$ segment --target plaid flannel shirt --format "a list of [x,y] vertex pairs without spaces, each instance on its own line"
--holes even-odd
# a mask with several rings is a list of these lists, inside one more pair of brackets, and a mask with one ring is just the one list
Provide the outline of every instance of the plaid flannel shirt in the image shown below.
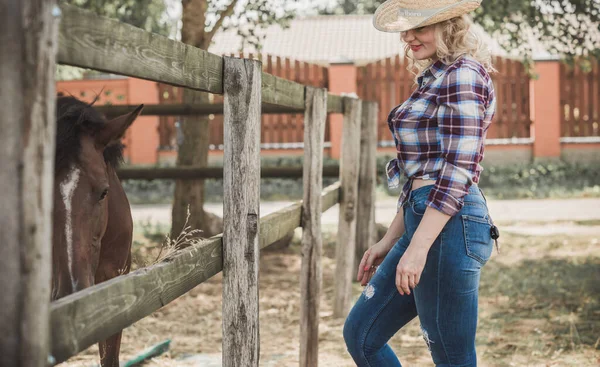
[[393,135],[397,151],[397,157],[389,162],[386,167],[389,188],[399,187],[401,173],[409,179],[404,186],[398,202],[398,212],[405,205],[411,188],[413,178],[435,180],[435,184],[431,191],[427,200],[427,205],[451,216],[455,215],[463,206],[463,200],[471,185],[478,182],[482,168],[480,164],[484,155],[484,142],[488,128],[495,112],[496,102],[492,80],[482,65],[472,58],[464,56],[448,66],[440,61],[435,62],[418,77],[418,87],[406,101],[392,110],[388,118],[388,125]]

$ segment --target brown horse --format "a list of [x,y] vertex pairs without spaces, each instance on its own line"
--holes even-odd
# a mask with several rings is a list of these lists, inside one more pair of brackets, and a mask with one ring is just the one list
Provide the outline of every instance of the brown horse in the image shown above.
[[[53,238],[52,299],[54,300],[128,272],[131,264],[131,249],[133,225],[129,203],[115,170],[123,158],[123,146],[120,140],[141,111],[143,104],[130,113],[108,121],[89,104],[72,97],[59,97],[56,105],[57,123],[53,223]],[[120,332],[99,343],[101,367],[119,366]]]

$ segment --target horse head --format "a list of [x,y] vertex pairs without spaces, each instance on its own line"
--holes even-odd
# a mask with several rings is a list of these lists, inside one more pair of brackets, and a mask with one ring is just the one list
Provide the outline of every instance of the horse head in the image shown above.
[[52,300],[56,299],[93,285],[100,254],[102,239],[106,231],[108,220],[108,199],[111,194],[111,173],[122,159],[123,146],[121,140],[127,129],[139,115],[143,104],[128,114],[109,120],[93,108],[92,104],[85,103],[73,97],[59,97],[56,108],[57,120],[53,222]]

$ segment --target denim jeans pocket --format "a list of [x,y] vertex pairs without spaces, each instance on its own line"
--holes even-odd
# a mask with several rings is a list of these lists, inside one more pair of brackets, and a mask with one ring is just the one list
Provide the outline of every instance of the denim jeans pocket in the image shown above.
[[467,256],[471,257],[483,265],[488,261],[491,256],[493,248],[493,240],[490,232],[491,226],[487,218],[482,218],[474,216],[462,215],[461,217],[463,225],[466,250]]
[[412,200],[409,204],[413,213],[418,216],[423,216],[427,208],[426,202],[425,198],[421,200]]

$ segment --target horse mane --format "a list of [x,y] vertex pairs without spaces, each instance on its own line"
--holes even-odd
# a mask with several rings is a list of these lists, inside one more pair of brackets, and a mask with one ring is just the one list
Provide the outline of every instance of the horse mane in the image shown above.
[[[97,100],[97,98],[89,104],[71,96],[57,97],[56,108],[56,142],[55,173],[68,168],[73,163],[77,163],[80,156],[81,148],[81,144],[80,140],[82,135],[89,135],[93,136],[104,128],[107,123],[107,119],[92,106]],[[116,169],[123,161],[123,150],[124,146],[120,142],[108,145],[103,152],[105,162]]]

